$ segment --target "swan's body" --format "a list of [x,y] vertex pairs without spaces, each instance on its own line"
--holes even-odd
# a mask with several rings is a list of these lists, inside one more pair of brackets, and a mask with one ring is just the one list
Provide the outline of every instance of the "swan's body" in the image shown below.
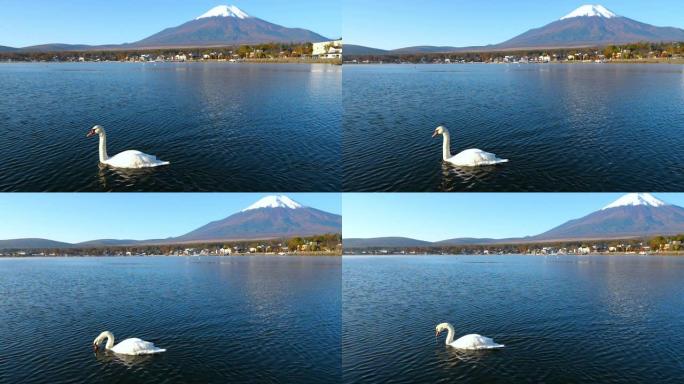
[[107,137],[104,128],[100,126],[94,126],[89,132],[87,136],[88,138],[99,134],[99,159],[100,163],[116,168],[132,169],[149,168],[168,165],[171,163],[159,160],[156,156],[150,155],[134,150],[125,151],[110,158],[107,153]]
[[496,343],[490,338],[475,334],[466,335],[456,340],[454,340],[455,331],[453,326],[448,323],[442,323],[436,326],[436,335],[439,335],[445,328],[448,332],[445,344],[458,349],[467,350],[493,349],[505,347],[504,345]]
[[136,338],[130,338],[123,341],[116,345],[114,345],[115,341],[114,336],[110,331],[103,332],[94,340],[93,345],[95,351],[97,351],[100,343],[106,339],[107,341],[105,348],[117,354],[134,356],[161,353],[166,352],[166,349],[162,349],[155,346],[154,343],[149,342]]
[[451,152],[450,137],[450,133],[446,127],[440,126],[434,131],[433,138],[439,135],[443,135],[443,161],[447,162],[454,165],[464,167],[471,167],[489,165],[494,165],[508,162],[508,159],[500,159],[494,154],[483,151],[479,149],[468,149],[452,156]]

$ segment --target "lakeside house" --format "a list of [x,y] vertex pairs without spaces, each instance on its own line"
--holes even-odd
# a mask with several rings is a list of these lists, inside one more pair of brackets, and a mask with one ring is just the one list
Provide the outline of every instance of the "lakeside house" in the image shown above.
[[342,38],[338,40],[328,41],[325,42],[313,43],[312,57],[320,59],[342,59],[343,42]]

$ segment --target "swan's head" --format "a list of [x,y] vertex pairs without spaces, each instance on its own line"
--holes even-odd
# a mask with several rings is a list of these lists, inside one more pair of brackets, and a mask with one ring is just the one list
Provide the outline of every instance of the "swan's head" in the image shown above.
[[97,125],[92,128],[89,131],[86,137],[88,138],[91,137],[104,133],[104,129],[102,126],[98,125]]
[[97,336],[93,342],[93,351],[96,352],[99,350],[99,346],[104,340],[114,336],[108,331],[104,331],[106,332],[102,332],[99,336]]
[[437,336],[442,332],[449,329],[452,326],[448,323],[441,323],[436,326],[436,331],[435,335]]
[[446,127],[442,126],[440,126],[436,128],[432,136],[433,138],[443,134],[447,131]]

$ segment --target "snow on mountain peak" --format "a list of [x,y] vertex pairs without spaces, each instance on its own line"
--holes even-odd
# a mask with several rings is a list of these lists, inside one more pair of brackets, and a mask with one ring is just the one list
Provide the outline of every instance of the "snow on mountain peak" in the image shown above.
[[560,20],[563,20],[578,17],[596,17],[611,18],[619,16],[601,5],[596,4],[594,5],[583,5],[567,15],[561,18]]
[[221,5],[216,7],[215,7],[196,19],[197,20],[205,18],[216,17],[232,17],[241,19],[245,19],[250,17],[248,14],[237,7],[233,5]]
[[303,206],[286,196],[282,195],[273,195],[262,198],[258,201],[242,211],[243,212],[251,210],[259,209],[264,208],[284,208],[295,209],[302,208]]
[[656,198],[649,193],[631,193],[621,197],[619,199],[603,208],[602,210],[619,207],[626,206],[637,206],[644,205],[642,206],[660,207],[668,204]]

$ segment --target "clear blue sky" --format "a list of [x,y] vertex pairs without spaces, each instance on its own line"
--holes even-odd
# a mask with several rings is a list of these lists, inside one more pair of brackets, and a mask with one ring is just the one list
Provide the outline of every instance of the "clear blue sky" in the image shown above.
[[341,0],[236,0],[232,1],[220,0],[0,0],[0,45],[19,47],[48,43],[89,44],[115,44],[137,41],[169,27],[173,27],[194,19],[217,5],[235,5],[252,16],[288,27],[298,27],[308,29],[330,38],[337,38],[341,36]]
[[[75,242],[106,238],[142,240],[178,236],[213,221],[222,219],[247,207],[268,194],[247,193],[207,194],[186,193],[182,194],[158,193],[139,194],[133,193],[111,194],[60,194],[54,193],[32,194],[6,193],[0,195],[0,239],[27,238],[45,238],[58,241]],[[341,213],[341,196],[335,193],[307,194],[292,193],[286,195],[304,205],[337,214]]]
[[[569,220],[581,217],[600,209],[618,199],[624,194],[606,193],[577,193],[573,194],[553,193],[463,193],[459,194],[439,193],[423,193],[419,194],[344,194],[342,199],[343,213],[343,238],[361,238],[395,236],[408,237],[422,240],[435,241],[461,237],[507,238],[539,234]],[[674,194],[653,194],[667,203],[684,206],[684,193]]]
[[680,0],[611,0],[586,2],[581,0],[423,0],[342,0],[343,35],[346,43],[389,49],[420,45],[457,46],[483,45],[500,43],[530,29],[540,27],[558,19],[584,4],[601,4],[619,15],[659,26],[673,26],[684,28],[684,2]]

